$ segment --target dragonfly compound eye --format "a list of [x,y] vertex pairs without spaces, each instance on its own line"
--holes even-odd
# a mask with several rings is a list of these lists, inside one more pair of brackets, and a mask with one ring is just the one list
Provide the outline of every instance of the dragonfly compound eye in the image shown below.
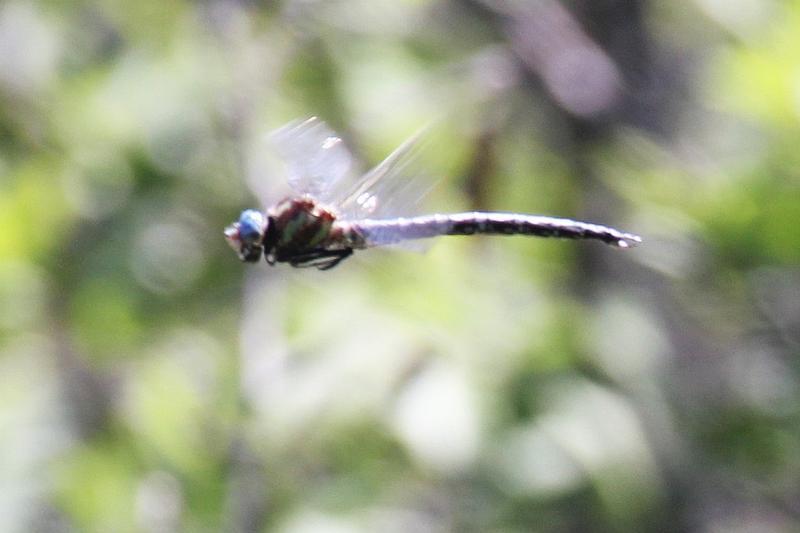
[[267,221],[265,217],[261,212],[254,210],[246,210],[241,213],[238,223],[238,237],[245,246],[260,245],[261,241],[266,230]]
[[241,215],[238,221],[226,227],[224,234],[227,242],[237,253],[240,259],[247,262],[255,262],[259,260],[263,251],[262,246],[262,242],[263,236],[266,230],[267,220],[265,216],[259,212],[254,210],[246,210]]

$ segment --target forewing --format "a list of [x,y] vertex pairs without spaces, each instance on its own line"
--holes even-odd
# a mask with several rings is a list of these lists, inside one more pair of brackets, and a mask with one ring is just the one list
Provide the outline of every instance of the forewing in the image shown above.
[[420,156],[424,143],[426,130],[421,130],[403,143],[379,164],[367,173],[343,194],[335,199],[339,214],[343,218],[351,220],[366,218],[388,218],[413,215],[421,200],[429,191],[434,183],[429,174],[423,170],[420,160]]
[[315,117],[304,120],[293,121],[277,130],[270,135],[271,144],[286,166],[288,184],[296,193],[309,195],[323,202],[330,203],[341,189],[354,179],[354,159],[340,137],[321,120]]

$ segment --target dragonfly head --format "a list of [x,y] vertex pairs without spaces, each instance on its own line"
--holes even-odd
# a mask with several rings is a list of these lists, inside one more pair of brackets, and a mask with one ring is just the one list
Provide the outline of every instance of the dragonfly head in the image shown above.
[[267,229],[268,224],[268,220],[266,216],[260,212],[255,210],[246,210],[241,213],[239,220],[225,228],[224,234],[228,243],[237,253],[240,259],[245,262],[257,262],[261,257],[263,250],[263,239]]

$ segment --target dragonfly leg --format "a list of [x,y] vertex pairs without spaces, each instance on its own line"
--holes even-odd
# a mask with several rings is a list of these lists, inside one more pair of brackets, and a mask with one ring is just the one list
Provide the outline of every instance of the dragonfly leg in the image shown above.
[[320,270],[328,270],[336,266],[343,260],[353,254],[353,250],[349,248],[338,250],[319,249],[294,255],[288,261],[292,267],[303,268],[315,267]]
[[340,262],[353,254],[353,249],[349,248],[340,251],[340,253],[335,256],[331,257],[327,263],[322,264],[318,264],[317,267],[320,270],[329,270],[337,266]]

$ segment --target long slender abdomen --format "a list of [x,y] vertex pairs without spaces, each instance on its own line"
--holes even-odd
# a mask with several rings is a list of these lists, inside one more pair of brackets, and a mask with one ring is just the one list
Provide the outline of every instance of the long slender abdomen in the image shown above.
[[384,220],[376,220],[368,219],[348,222],[350,226],[344,233],[351,233],[354,247],[364,247],[398,243],[404,240],[428,238],[443,235],[470,235],[477,234],[500,235],[530,235],[534,236],[579,239],[593,239],[620,247],[628,247],[641,242],[641,238],[636,235],[619,231],[613,228],[569,219],[509,213],[494,213],[473,212],[448,215],[432,215]]

